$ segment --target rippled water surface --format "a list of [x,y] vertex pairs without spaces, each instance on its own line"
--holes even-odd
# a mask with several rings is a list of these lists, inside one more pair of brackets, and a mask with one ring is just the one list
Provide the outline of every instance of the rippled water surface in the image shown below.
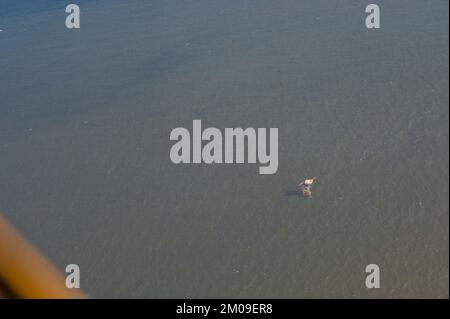
[[[0,209],[43,251],[61,267],[72,262],[81,265],[82,287],[94,297],[184,297],[371,298],[448,297],[449,249],[448,1],[377,1],[381,8],[381,30],[366,30],[364,4],[357,1],[191,1],[81,1],[81,30],[66,30],[64,1],[3,1],[0,6],[0,147]],[[204,127],[279,127],[279,169],[276,175],[259,175],[256,165],[173,165],[169,157],[171,129],[180,126],[191,128],[193,119],[201,119]],[[292,193],[301,178],[317,176],[313,199],[300,199]],[[367,263],[381,266],[381,289],[367,290],[364,285]]]

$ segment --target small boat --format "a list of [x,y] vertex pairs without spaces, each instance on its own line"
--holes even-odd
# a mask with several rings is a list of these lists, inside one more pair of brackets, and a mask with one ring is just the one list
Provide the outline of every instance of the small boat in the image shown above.
[[312,195],[312,193],[311,188],[316,178],[317,177],[312,177],[314,178],[306,179],[303,181],[298,185],[299,193],[301,196],[306,197],[311,197]]

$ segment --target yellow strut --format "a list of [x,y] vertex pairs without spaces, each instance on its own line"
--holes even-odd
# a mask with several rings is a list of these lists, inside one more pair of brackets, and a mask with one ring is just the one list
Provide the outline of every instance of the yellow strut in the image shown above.
[[77,299],[87,297],[78,289],[70,289],[65,286],[65,278],[61,272],[45,257],[26,239],[0,214],[0,281],[7,286],[7,288],[14,297],[32,299]]

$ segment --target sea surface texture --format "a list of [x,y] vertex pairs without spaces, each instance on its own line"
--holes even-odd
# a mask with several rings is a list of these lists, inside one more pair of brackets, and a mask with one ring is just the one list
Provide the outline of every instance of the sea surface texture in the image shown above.
[[[194,298],[449,298],[449,80],[448,1],[378,0],[381,11],[381,29],[370,30],[365,27],[365,1],[233,0],[77,1],[81,9],[81,29],[69,31],[65,26],[65,1],[0,1],[0,209],[34,243],[62,269],[68,264],[78,264],[81,269],[81,287],[93,297]],[[170,131],[178,126],[192,129],[192,120],[201,119],[203,127],[274,127],[279,129],[279,169],[275,175],[259,175],[257,164],[174,165],[170,159]],[[317,176],[312,199],[299,198],[294,192],[301,179]],[[367,264],[378,264],[381,274],[380,289],[366,289]]]

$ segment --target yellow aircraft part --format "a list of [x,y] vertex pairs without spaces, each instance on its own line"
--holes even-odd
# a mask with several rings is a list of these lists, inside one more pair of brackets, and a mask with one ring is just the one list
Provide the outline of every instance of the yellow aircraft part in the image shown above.
[[14,297],[32,299],[72,299],[85,298],[85,295],[78,289],[70,289],[65,286],[65,278],[61,272],[46,258],[26,239],[0,214],[0,281],[6,285]]

